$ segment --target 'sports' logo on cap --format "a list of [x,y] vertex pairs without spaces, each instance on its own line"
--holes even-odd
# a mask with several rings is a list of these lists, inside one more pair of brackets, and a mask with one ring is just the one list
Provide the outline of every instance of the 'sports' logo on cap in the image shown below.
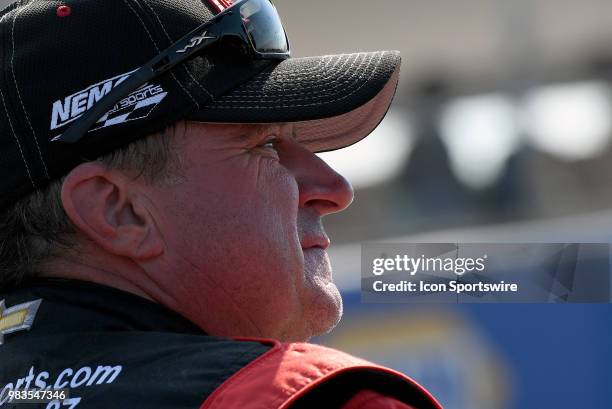
[[[64,98],[54,102],[51,111],[51,121],[50,130],[52,131],[65,126],[79,118],[97,102],[128,78],[135,70],[127,72],[97,83]],[[99,119],[90,130],[94,130],[127,122],[146,118],[168,94],[161,85],[146,83],[118,102],[115,106]],[[55,136],[50,140],[56,140],[60,136]]]

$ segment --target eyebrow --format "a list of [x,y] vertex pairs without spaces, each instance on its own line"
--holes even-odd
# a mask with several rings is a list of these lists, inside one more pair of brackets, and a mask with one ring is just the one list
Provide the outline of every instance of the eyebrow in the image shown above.
[[280,124],[281,126],[285,123],[277,123],[272,124],[266,123],[260,124],[245,124],[242,126],[246,129],[240,131],[236,136],[238,138],[243,141],[249,141],[258,140],[262,138],[262,134],[267,133],[272,127],[276,127]]

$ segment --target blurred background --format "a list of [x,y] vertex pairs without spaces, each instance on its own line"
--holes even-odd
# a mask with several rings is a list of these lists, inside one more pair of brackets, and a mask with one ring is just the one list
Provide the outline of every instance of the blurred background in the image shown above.
[[600,0],[472,0],[302,1],[276,0],[297,57],[385,49],[400,49],[403,59],[401,80],[394,103],[385,120],[370,138],[342,151],[320,155],[355,185],[355,201],[346,212],[328,217],[325,224],[333,242],[330,252],[336,278],[346,303],[343,321],[331,334],[316,340],[401,370],[431,390],[448,409],[612,408],[612,307],[608,305],[432,305],[362,304],[360,300],[360,244],[366,242],[612,242],[612,2]]
[[303,1],[275,0],[291,39],[294,57],[385,49],[399,49],[403,57],[402,75],[395,101],[384,121],[371,137],[345,150],[320,155],[352,182],[356,191],[355,202],[346,212],[326,218],[326,228],[333,241],[330,251],[336,279],[345,301],[345,317],[334,332],[316,340],[403,371],[431,390],[447,409],[612,409],[612,307],[608,305],[432,305],[362,304],[360,300],[360,244],[366,242],[612,242],[612,2],[608,0],[390,0],[375,2],[368,0]]

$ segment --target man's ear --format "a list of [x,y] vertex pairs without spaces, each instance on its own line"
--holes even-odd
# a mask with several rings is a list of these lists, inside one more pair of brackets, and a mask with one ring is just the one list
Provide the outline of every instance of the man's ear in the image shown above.
[[137,188],[136,184],[120,172],[107,169],[102,163],[88,162],[75,167],[66,177],[61,188],[61,197],[63,206],[72,223],[88,238],[109,253],[134,259],[147,259],[163,254],[163,240],[148,206],[150,202],[143,196],[143,192]]

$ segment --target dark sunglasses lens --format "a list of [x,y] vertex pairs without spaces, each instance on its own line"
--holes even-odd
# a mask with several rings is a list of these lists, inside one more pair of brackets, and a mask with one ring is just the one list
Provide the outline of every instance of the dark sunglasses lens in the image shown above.
[[241,15],[244,26],[256,50],[261,53],[287,53],[289,48],[284,29],[275,7],[269,0],[248,0],[241,5],[240,10]]

